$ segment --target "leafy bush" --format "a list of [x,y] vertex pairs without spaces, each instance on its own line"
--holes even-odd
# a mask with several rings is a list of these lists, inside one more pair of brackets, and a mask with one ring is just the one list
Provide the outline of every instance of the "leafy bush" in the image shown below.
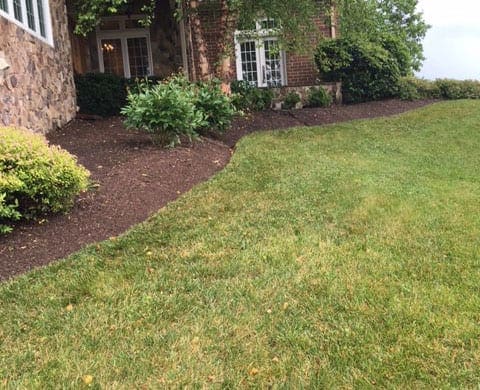
[[126,80],[113,74],[93,73],[89,73],[84,75],[75,76],[75,81],[77,93],[77,103],[80,109],[80,112],[84,114],[97,115],[105,117],[118,115],[121,109],[125,104],[127,95],[126,84]]
[[153,86],[144,86],[138,93],[130,92],[127,98],[128,103],[120,112],[126,116],[125,123],[127,127],[141,129],[152,135],[154,143],[164,146],[175,146],[181,142],[181,137],[185,136],[191,139],[198,137],[197,129],[206,126],[207,122],[203,112],[197,109],[196,104],[197,100],[195,86],[191,84],[181,75],[175,75],[163,82]]
[[262,111],[271,108],[274,96],[273,90],[266,88],[258,88],[245,81],[233,81],[231,84],[231,89],[233,94],[232,101],[237,110],[256,111]]
[[445,99],[449,100],[464,99],[480,99],[480,82],[473,80],[459,80],[443,79],[439,79],[434,82],[436,86],[440,92],[440,96]]
[[87,170],[76,163],[76,159],[67,152],[56,146],[49,147],[44,137],[13,128],[1,128],[0,133],[0,233],[5,233],[11,230],[10,222],[24,218],[32,218],[43,213],[65,211],[73,205],[74,198],[78,193],[87,189],[89,174]]
[[196,92],[196,101],[195,103],[196,109],[202,113],[205,123],[198,129],[200,133],[213,130],[223,132],[227,130],[230,125],[233,118],[237,111],[234,106],[231,98],[221,91],[220,82],[215,81],[210,83],[204,82],[198,83],[195,90]]
[[341,38],[333,40],[323,40],[319,45],[315,55],[315,60],[323,81],[341,81],[343,85],[343,93],[344,101],[348,103],[376,100],[396,96],[401,73],[397,61],[388,50],[382,47],[380,43]]
[[319,88],[314,88],[310,89],[308,97],[307,104],[310,107],[327,107],[331,105],[333,100],[331,95],[323,88],[321,87],[317,87]]
[[301,98],[299,94],[293,91],[289,92],[289,94],[288,92],[284,98],[282,105],[282,108],[288,110],[296,107],[297,104],[301,102]]
[[399,82],[398,93],[398,97],[403,100],[408,100],[429,99],[440,98],[440,91],[436,83],[428,80],[416,78],[411,76],[401,78]]

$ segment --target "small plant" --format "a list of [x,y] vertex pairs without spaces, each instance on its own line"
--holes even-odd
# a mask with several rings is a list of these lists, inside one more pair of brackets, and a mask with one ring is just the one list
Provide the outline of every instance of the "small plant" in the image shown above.
[[128,128],[142,129],[151,135],[154,143],[163,146],[174,146],[181,143],[181,138],[186,137],[190,140],[198,137],[197,129],[206,125],[206,120],[202,111],[198,110],[196,106],[196,94],[195,87],[187,81],[183,75],[175,75],[163,82],[153,86],[144,86],[139,93],[129,92],[127,99],[128,103],[120,112],[126,116],[125,123]]
[[322,87],[317,87],[319,88],[314,88],[310,89],[308,97],[307,104],[310,107],[327,107],[331,105],[333,100],[331,95]]
[[5,233],[11,231],[11,223],[22,218],[33,218],[44,213],[66,211],[71,207],[77,194],[87,189],[89,182],[89,172],[83,167],[78,165],[75,158],[67,152],[58,147],[49,147],[44,137],[14,128],[1,128],[0,133],[0,233]]
[[273,90],[266,88],[259,88],[250,84],[249,82],[243,81],[235,81],[231,83],[231,89],[233,94],[232,101],[237,110],[248,111],[263,111],[271,108],[274,96]]
[[231,97],[222,92],[219,81],[214,81],[212,82],[204,82],[198,83],[195,89],[196,95],[196,100],[195,105],[197,110],[201,112],[203,116],[204,122],[199,128],[198,131],[203,134],[206,131],[214,131],[223,132],[227,130],[230,125],[233,118],[236,115],[237,111],[233,105]]
[[301,102],[301,98],[299,94],[293,91],[288,93],[287,93],[284,99],[282,106],[283,109],[289,110],[295,108],[297,104]]

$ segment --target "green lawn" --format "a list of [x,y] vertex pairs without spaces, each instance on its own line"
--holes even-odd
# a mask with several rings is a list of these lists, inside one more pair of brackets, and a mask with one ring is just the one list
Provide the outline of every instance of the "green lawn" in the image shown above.
[[241,141],[230,165],[213,179],[190,192],[123,236],[84,250],[69,259],[0,285],[0,385],[24,388],[72,388],[84,385],[85,375],[91,375],[91,388],[225,387],[326,388],[374,387],[423,388],[443,387],[476,388],[480,380],[480,102],[464,101],[435,105],[394,118],[352,122],[339,125],[256,134]]

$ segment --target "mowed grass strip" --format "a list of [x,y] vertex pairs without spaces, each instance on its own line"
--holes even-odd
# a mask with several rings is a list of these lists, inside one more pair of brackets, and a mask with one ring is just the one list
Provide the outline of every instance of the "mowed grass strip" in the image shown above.
[[88,248],[66,260],[0,285],[0,386],[15,388],[76,388],[80,386],[103,388],[217,387],[332,388],[370,387],[423,388],[475,388],[480,379],[480,102],[462,101],[435,105],[396,117],[347,123],[339,125],[256,134],[241,141],[230,165],[212,180],[196,188],[123,236]]

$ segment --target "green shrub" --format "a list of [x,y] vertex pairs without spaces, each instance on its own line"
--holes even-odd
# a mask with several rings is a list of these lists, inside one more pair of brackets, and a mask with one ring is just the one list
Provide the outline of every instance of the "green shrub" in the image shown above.
[[480,82],[473,80],[460,80],[442,79],[438,79],[434,82],[436,86],[440,92],[440,96],[445,99],[449,100],[464,99],[480,99]]
[[295,108],[297,104],[301,102],[301,98],[299,94],[293,91],[289,92],[289,94],[288,92],[284,98],[282,105],[282,108],[287,110]]
[[411,76],[406,77],[402,77],[399,82],[398,93],[398,97],[403,100],[433,99],[440,98],[441,94],[439,89],[435,82],[423,79],[421,79]]
[[125,106],[127,93],[126,86],[126,79],[113,74],[93,73],[89,73],[83,75],[75,76],[75,80],[77,95],[77,103],[82,114],[97,115],[104,117],[119,115],[121,107]]
[[314,88],[310,89],[308,96],[307,105],[310,107],[327,107],[331,105],[333,100],[331,95],[322,87],[317,87],[319,88]]
[[231,84],[231,89],[233,94],[232,101],[237,110],[250,111],[263,111],[271,108],[274,96],[274,92],[270,89],[266,88],[258,88],[245,81],[233,81]]
[[[319,45],[315,55],[315,60],[323,81],[333,82],[341,81],[343,88],[343,98],[346,103],[350,103],[382,99],[392,97],[397,95],[399,81],[401,74],[398,63],[391,53],[377,42],[372,42],[342,38],[333,40],[323,40]],[[394,44],[390,40],[388,44]]]
[[196,92],[196,99],[195,103],[196,109],[202,113],[205,123],[199,127],[198,131],[202,133],[206,131],[216,131],[223,132],[227,130],[231,123],[234,116],[237,112],[232,102],[232,99],[223,92],[218,81],[212,82],[204,82],[198,83],[195,90]]
[[181,143],[181,138],[185,136],[191,140],[198,137],[196,130],[207,125],[206,119],[201,111],[196,108],[197,100],[195,86],[191,84],[181,75],[175,75],[163,82],[153,86],[144,86],[139,93],[129,92],[127,99],[128,103],[120,112],[126,116],[125,124],[129,128],[141,129],[152,135],[154,143],[164,146],[174,146]]
[[45,213],[65,211],[73,205],[74,197],[79,193],[87,189],[89,174],[87,170],[76,163],[76,159],[67,152],[56,146],[49,147],[44,137],[32,134],[26,131],[12,128],[1,128],[0,133],[0,233],[11,231],[10,222],[23,218],[31,218]]

